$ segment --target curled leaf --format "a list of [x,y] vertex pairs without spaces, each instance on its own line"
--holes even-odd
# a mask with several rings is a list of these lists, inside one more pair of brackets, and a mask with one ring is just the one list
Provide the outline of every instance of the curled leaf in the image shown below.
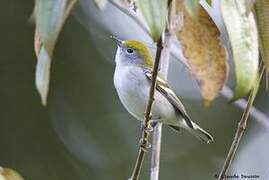
[[136,0],[136,1],[138,8],[142,13],[149,27],[151,33],[152,39],[156,42],[160,37],[164,30],[165,26],[166,19],[167,15],[167,0]]
[[247,8],[245,2],[242,0],[221,0],[221,11],[228,34],[230,42],[232,49],[235,66],[236,83],[234,93],[234,100],[245,96],[250,90],[254,85],[258,70],[258,37],[256,25],[253,13],[251,12],[247,13]]
[[219,37],[220,34],[216,26],[213,21],[204,9],[199,4],[197,11],[197,16],[193,17],[185,11],[184,24],[180,31],[177,32],[177,37],[180,41],[182,45],[183,49],[183,53],[186,58],[190,68],[191,72],[194,76],[197,81],[201,91],[204,101],[205,105],[207,105],[217,96],[219,92],[222,88],[226,81],[227,72],[226,53],[225,49],[222,46]]
[[36,87],[41,97],[43,105],[46,105],[48,91],[49,87],[50,71],[50,66],[56,41],[58,37],[63,25],[71,10],[77,0],[36,0],[35,3],[36,30],[35,37],[35,52],[38,59],[36,71]]

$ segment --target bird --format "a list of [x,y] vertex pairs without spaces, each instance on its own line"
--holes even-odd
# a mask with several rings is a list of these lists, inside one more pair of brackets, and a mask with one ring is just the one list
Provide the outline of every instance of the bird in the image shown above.
[[[114,36],[110,36],[117,46],[117,49],[115,57],[116,65],[114,73],[114,85],[121,102],[127,111],[134,117],[144,123],[144,116],[149,97],[149,92],[151,84],[153,67],[153,59],[149,50],[143,42],[133,39],[121,40]],[[192,121],[184,106],[173,90],[169,87],[167,82],[158,74],[156,82],[156,89],[154,95],[154,99],[152,107],[152,114],[150,122],[153,126],[160,122],[167,125],[176,131],[180,131],[181,127],[200,140],[208,144],[214,141],[213,137],[208,132],[204,130]]]

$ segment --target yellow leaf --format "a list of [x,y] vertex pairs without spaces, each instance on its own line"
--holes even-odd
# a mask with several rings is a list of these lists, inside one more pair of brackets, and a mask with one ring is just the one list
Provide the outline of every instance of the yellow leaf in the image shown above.
[[204,99],[204,104],[207,105],[217,96],[219,92],[222,88],[226,81],[227,73],[226,51],[222,46],[219,37],[220,34],[216,26],[213,21],[204,9],[199,4],[197,11],[197,17],[191,17],[184,9],[184,24],[182,28],[177,32],[177,37],[182,45],[184,55],[187,59],[191,72],[194,76],[197,81]]

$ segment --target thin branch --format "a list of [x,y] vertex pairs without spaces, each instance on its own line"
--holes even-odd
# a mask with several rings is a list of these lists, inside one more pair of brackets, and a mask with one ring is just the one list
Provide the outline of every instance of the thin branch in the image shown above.
[[141,169],[146,151],[147,147],[148,149],[149,139],[150,134],[149,130],[151,127],[150,123],[151,117],[151,110],[154,99],[154,95],[156,87],[156,80],[157,78],[160,61],[162,50],[163,49],[162,42],[162,38],[161,36],[157,42],[157,47],[152,76],[152,80],[150,88],[148,103],[146,109],[145,115],[144,130],[143,128],[141,143],[134,170],[133,171],[132,177],[129,179],[133,180],[137,180],[139,178]]
[[[268,132],[269,130],[269,117],[255,107],[253,105],[250,111],[250,117],[251,117],[264,127]],[[221,95],[228,100],[231,100],[233,97],[233,92],[229,87],[225,86],[224,87],[221,92]],[[233,105],[238,107],[239,108],[243,110],[245,110],[247,106],[247,101],[245,99],[241,99],[234,102],[233,101]]]
[[[163,42],[163,49],[161,59],[160,68],[160,72],[165,80],[167,80],[169,64],[170,55],[171,51],[172,37],[174,33],[173,28],[174,21],[171,20],[174,16],[175,1],[169,0],[168,3],[168,19],[165,30]],[[151,170],[150,179],[153,180],[157,180],[159,179],[160,159],[161,146],[162,128],[162,123],[158,123],[154,129],[152,141],[152,149],[151,166]]]
[[233,142],[231,146],[228,154],[225,161],[220,174],[219,175],[218,180],[220,180],[224,179],[234,158],[236,152],[241,141],[241,139],[245,131],[247,124],[249,115],[250,115],[251,108],[255,99],[257,92],[259,88],[259,84],[265,70],[265,66],[263,66],[259,76],[257,82],[253,88],[250,94],[248,99],[248,103],[246,108],[239,123],[238,122],[238,127],[235,135],[234,138]]
[[160,160],[161,145],[162,131],[162,123],[158,123],[154,129],[152,141],[152,150],[151,165],[151,169],[150,180],[158,180],[159,178]]

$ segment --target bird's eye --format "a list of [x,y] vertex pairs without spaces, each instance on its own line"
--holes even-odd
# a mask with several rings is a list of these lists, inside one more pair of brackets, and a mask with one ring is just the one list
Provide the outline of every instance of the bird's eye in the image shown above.
[[133,53],[133,49],[129,48],[128,47],[127,51],[129,54]]

